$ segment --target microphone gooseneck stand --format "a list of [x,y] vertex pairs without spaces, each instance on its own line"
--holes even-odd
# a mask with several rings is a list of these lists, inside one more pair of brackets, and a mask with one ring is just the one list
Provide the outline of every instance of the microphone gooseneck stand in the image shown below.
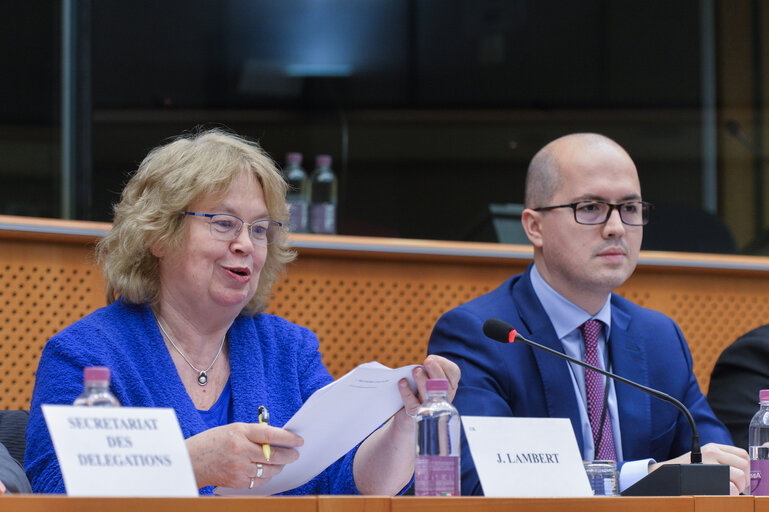
[[591,365],[533,341],[524,338],[510,324],[498,319],[490,319],[483,323],[483,332],[489,338],[502,343],[511,343],[518,341],[591,370],[640,390],[677,407],[687,419],[692,433],[690,464],[668,464],[662,466],[622,492],[622,495],[633,496],[722,495],[730,495],[729,465],[703,464],[698,430],[689,409],[677,399],[667,394]]

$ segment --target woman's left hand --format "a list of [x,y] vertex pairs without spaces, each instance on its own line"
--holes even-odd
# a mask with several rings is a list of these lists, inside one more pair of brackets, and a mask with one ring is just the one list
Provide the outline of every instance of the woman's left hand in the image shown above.
[[407,484],[414,474],[414,436],[415,422],[413,417],[426,396],[426,382],[428,378],[446,378],[449,382],[449,400],[453,400],[460,377],[460,369],[456,364],[441,356],[429,355],[421,366],[413,369],[413,377],[418,389],[415,395],[406,379],[399,381],[398,385],[404,406],[384,426],[373,433],[360,445],[354,459],[353,472],[356,485],[361,494],[379,494],[394,495]]
[[459,367],[451,361],[441,356],[429,355],[424,361],[423,366],[415,368],[413,372],[413,377],[418,389],[417,394],[413,393],[407,380],[403,378],[399,383],[399,390],[405,407],[396,414],[395,421],[413,429],[413,417],[419,407],[426,397],[426,383],[427,379],[445,378],[449,383],[448,397],[451,402],[455,396],[461,373]]

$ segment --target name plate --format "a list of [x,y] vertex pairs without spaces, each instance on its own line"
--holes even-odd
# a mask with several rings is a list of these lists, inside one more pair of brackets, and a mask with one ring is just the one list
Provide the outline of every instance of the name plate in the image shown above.
[[42,409],[58,460],[67,492],[71,496],[132,497],[196,497],[198,492],[188,452],[174,410],[167,408],[96,407],[79,407],[43,404]]
[[581,497],[593,495],[586,474],[570,421],[565,418],[530,418],[462,416],[462,424],[485,496],[492,497]]

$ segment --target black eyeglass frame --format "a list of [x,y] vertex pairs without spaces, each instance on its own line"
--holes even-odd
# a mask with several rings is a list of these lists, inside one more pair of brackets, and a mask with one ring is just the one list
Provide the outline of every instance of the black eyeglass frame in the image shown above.
[[[616,209],[618,212],[622,223],[631,226],[644,226],[648,224],[651,211],[654,206],[652,203],[637,200],[618,203],[611,203],[606,201],[596,200],[586,200],[567,204],[533,208],[534,211],[547,211],[559,208],[572,208],[575,222],[582,225],[599,225],[607,223],[613,211]],[[602,221],[589,223],[585,222],[580,222],[577,217],[577,211],[578,207],[591,204],[601,204],[609,206],[606,216]],[[641,206],[642,212],[642,223],[639,224],[627,222],[623,216],[621,207],[631,204],[636,204]]]

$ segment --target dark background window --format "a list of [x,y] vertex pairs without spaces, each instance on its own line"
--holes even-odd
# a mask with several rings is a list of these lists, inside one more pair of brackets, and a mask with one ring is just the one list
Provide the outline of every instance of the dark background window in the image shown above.
[[[340,182],[340,233],[459,240],[496,240],[488,205],[522,202],[525,168],[536,149],[559,135],[580,130],[605,133],[627,148],[639,168],[645,199],[662,205],[662,212],[719,214],[745,247],[757,234],[743,229],[740,213],[729,213],[734,181],[743,181],[735,168],[750,166],[756,155],[723,129],[727,120],[741,120],[753,145],[760,150],[760,132],[755,130],[757,96],[743,87],[751,71],[725,74],[726,65],[741,48],[720,44],[712,51],[716,92],[718,161],[717,198],[708,205],[705,174],[709,143],[703,135],[710,98],[703,96],[708,35],[718,43],[745,30],[739,17],[757,14],[754,2],[735,2],[567,0],[294,0],[154,1],[83,0],[75,4],[88,21],[79,27],[82,69],[78,84],[86,91],[88,151],[81,156],[75,174],[90,186],[78,189],[79,219],[111,220],[111,208],[131,171],[151,148],[195,126],[225,126],[257,140],[281,165],[286,151],[302,151],[308,172],[315,154],[331,153]],[[6,156],[0,164],[0,208],[3,213],[42,216],[61,216],[59,165],[61,9],[57,3],[34,1],[0,5],[0,39],[10,55],[0,90],[8,101],[0,103],[0,144]],[[739,39],[749,51],[760,54],[763,42],[752,33]],[[707,8],[716,20],[710,27],[700,21]],[[758,203],[745,207],[762,219]]]

